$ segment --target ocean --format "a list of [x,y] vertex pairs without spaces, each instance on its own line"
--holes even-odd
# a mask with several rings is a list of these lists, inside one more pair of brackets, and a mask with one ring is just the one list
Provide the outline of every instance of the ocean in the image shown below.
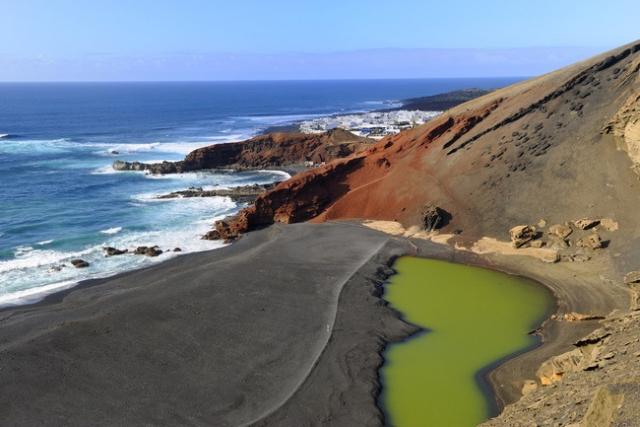
[[[195,148],[249,138],[272,126],[285,125],[305,119],[343,113],[365,112],[396,104],[403,99],[466,88],[498,88],[520,80],[516,78],[487,79],[430,79],[406,80],[157,83],[0,83],[0,306],[27,303],[86,279],[103,277],[148,265],[179,255],[172,248],[181,247],[181,254],[218,248],[223,243],[199,239],[216,221],[243,208],[227,198],[155,199],[157,195],[194,186],[219,188],[256,183],[263,184],[286,178],[286,173],[274,171],[190,173],[180,175],[152,176],[137,172],[116,172],[111,167],[113,160],[144,161],[178,160]],[[167,252],[156,258],[132,255],[105,257],[102,247],[133,248],[142,245],[157,245]],[[68,264],[73,258],[82,258],[90,263],[89,268],[77,269]]]

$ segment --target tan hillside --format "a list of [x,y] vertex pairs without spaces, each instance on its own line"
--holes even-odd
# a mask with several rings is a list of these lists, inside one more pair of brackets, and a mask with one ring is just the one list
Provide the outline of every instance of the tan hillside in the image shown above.
[[640,229],[637,165],[640,160],[640,113],[638,103],[640,95],[640,41],[532,80],[511,86],[455,107],[430,123],[382,140],[370,149],[294,177],[258,199],[256,205],[242,212],[225,230],[240,231],[275,222],[319,221],[354,218],[400,221],[405,227],[421,224],[424,205],[434,204],[448,211],[453,217],[444,230],[462,230],[462,236],[470,240],[489,235],[508,240],[508,230],[516,224],[535,223],[542,217],[550,224],[570,221],[585,217],[614,217],[625,230],[624,238],[611,241],[621,271],[631,267],[626,265],[630,251],[640,245],[636,239]]

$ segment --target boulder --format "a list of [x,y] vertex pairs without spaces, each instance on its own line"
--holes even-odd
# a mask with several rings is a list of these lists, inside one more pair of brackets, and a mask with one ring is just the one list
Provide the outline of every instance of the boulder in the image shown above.
[[581,369],[585,358],[583,353],[578,348],[554,357],[542,363],[536,372],[539,382],[544,386],[550,385],[561,380],[566,373],[577,371]]
[[639,284],[640,284],[640,271],[634,271],[627,273],[624,278],[624,282],[626,285]]
[[561,250],[567,249],[569,247],[569,243],[568,241],[564,239],[554,235],[550,235],[548,244],[552,249]]
[[536,381],[532,380],[525,380],[522,387],[521,392],[523,396],[525,396],[533,392],[538,389],[538,384]]
[[635,311],[640,309],[640,271],[633,271],[626,274],[624,278],[624,282],[630,289],[630,309]]
[[426,231],[433,231],[439,229],[448,224],[448,223],[451,218],[451,216],[448,212],[441,208],[432,204],[425,206],[422,212],[424,226]]
[[131,162],[117,160],[112,163],[112,169],[119,171],[148,171],[153,174],[166,174],[183,172],[182,167],[183,161],[173,162],[164,161],[159,163],[148,164],[135,161]]
[[220,240],[221,238],[221,236],[217,229],[213,229],[206,233],[201,239],[204,240]]
[[575,262],[586,262],[592,259],[591,258],[589,255],[582,253],[577,253],[573,255],[572,256],[572,260]]
[[74,259],[69,262],[75,267],[78,268],[84,268],[89,267],[90,264],[86,261],[81,259]]
[[601,320],[605,318],[604,316],[591,314],[587,314],[574,312],[564,314],[563,319],[568,322],[575,322],[595,320]]
[[59,265],[55,265],[49,268],[48,271],[50,273],[59,272],[64,268],[67,266],[65,264],[61,264]]
[[164,252],[157,246],[150,247],[144,246],[140,246],[133,252],[137,255],[143,255],[151,257],[156,257],[162,254]]
[[578,228],[582,230],[587,230],[592,228],[600,224],[600,219],[595,219],[583,218],[573,222],[574,225]]
[[177,247],[173,249],[173,252],[182,252],[182,249],[179,247]]
[[104,247],[103,250],[105,251],[105,255],[108,256],[115,256],[124,254],[128,252],[128,250],[126,249],[122,250],[112,247]]
[[551,226],[550,226],[548,230],[548,233],[552,235],[556,236],[562,239],[566,239],[573,231],[570,226],[561,224],[555,224]]
[[135,255],[143,255],[145,254],[148,247],[146,246],[140,246],[136,248],[134,252]]
[[601,227],[608,231],[617,231],[619,227],[619,224],[614,220],[610,218],[603,218],[599,220],[600,224]]
[[514,227],[510,231],[510,235],[512,243],[515,248],[519,248],[532,240],[536,239],[536,231],[534,227],[527,225],[519,225]]
[[575,342],[574,345],[576,347],[582,347],[596,344],[600,343],[605,339],[611,336],[611,332],[604,328],[600,328],[595,330],[585,337],[582,338]]
[[164,252],[156,246],[150,248],[146,251],[146,255],[151,257],[155,257],[160,255]]
[[596,233],[592,233],[591,235],[585,237],[578,240],[576,244],[580,247],[593,250],[603,248],[603,242],[600,236]]

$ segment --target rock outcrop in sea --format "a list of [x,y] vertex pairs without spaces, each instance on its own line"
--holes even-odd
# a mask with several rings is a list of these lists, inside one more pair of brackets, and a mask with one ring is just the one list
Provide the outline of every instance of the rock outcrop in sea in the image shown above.
[[189,198],[216,197],[228,197],[237,202],[243,203],[252,202],[261,194],[275,187],[276,183],[263,185],[257,184],[240,186],[229,188],[206,190],[200,187],[191,187],[185,190],[181,190],[157,196],[157,199]]
[[153,174],[169,174],[211,169],[223,169],[244,170],[277,168],[287,166],[298,166],[307,167],[322,164],[338,158],[343,158],[369,147],[374,142],[369,139],[357,136],[347,131],[340,129],[334,129],[321,134],[311,134],[282,132],[270,133],[262,135],[240,142],[217,144],[195,150],[187,155],[184,160],[175,162],[165,162],[149,164],[137,162],[127,162],[118,160],[113,163],[113,169],[120,171],[147,171]]

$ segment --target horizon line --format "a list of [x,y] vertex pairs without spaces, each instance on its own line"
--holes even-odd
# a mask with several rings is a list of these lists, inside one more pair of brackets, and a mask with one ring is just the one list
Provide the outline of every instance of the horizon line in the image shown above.
[[325,78],[309,79],[305,78],[297,79],[219,79],[215,80],[211,79],[175,80],[0,80],[0,84],[51,84],[62,83],[77,84],[100,83],[216,83],[271,82],[312,82],[349,81],[395,81],[426,80],[455,80],[474,79],[478,80],[501,79],[526,79],[534,77],[536,75],[523,76],[525,75],[498,75],[494,76],[466,76],[444,77],[398,77],[390,78],[386,77],[374,78],[365,77],[361,78]]

